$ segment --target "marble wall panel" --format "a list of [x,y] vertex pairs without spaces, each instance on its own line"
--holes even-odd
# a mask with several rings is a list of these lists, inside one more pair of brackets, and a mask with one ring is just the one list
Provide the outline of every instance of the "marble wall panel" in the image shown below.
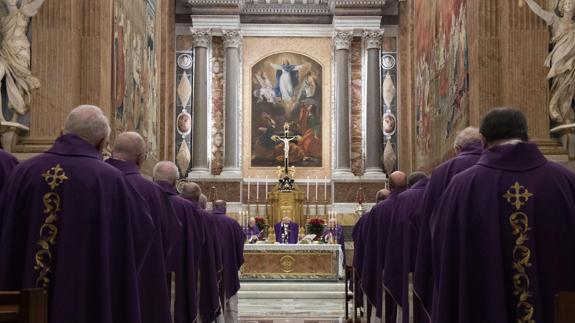
[[222,37],[212,37],[212,55],[211,59],[212,73],[212,91],[211,95],[212,103],[212,108],[211,133],[212,137],[211,158],[211,171],[213,175],[218,175],[222,172],[223,166],[224,151],[223,147],[224,137],[224,50]]
[[350,50],[351,58],[351,126],[351,156],[350,154],[352,171],[356,176],[360,176],[364,173],[363,164],[363,137],[362,133],[363,129],[362,108],[362,43],[361,38],[355,37],[352,42]]
[[335,203],[355,203],[357,200],[357,195],[360,188],[361,187],[367,202],[371,202],[375,200],[376,192],[386,187],[384,182],[378,183],[357,183],[335,182],[334,187]]

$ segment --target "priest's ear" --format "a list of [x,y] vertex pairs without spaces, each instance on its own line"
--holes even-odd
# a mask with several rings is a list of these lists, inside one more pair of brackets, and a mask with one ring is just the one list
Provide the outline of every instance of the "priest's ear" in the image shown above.
[[96,147],[99,150],[97,151],[103,152],[106,147],[108,146],[109,142],[109,136],[107,136],[105,137],[99,141]]
[[147,159],[147,152],[144,152],[138,155],[136,163],[138,167],[141,167]]

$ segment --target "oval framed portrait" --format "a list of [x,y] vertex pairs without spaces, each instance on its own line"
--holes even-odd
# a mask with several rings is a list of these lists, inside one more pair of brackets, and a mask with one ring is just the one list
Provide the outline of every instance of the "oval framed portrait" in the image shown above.
[[387,111],[383,116],[382,122],[382,126],[383,134],[386,136],[393,136],[396,132],[396,127],[397,121],[395,116],[389,111]]
[[383,69],[388,70],[389,70],[393,69],[396,65],[396,60],[394,56],[392,55],[386,54],[382,56],[382,58],[381,65]]
[[188,135],[191,133],[192,121],[192,116],[188,112],[184,110],[177,116],[176,121],[176,126],[177,130],[180,135]]
[[192,57],[190,54],[185,53],[178,56],[177,61],[178,66],[183,69],[188,69],[192,67],[193,62]]

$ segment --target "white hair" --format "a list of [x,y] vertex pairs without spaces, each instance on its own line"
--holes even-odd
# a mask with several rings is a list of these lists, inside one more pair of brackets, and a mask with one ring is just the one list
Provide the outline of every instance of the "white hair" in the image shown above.
[[179,178],[179,171],[177,167],[173,162],[169,161],[160,161],[154,166],[153,171],[153,177],[154,181],[166,181],[172,184]]
[[72,134],[76,135],[92,145],[97,146],[110,135],[111,130],[108,119],[99,107],[91,105],[80,105],[72,110],[67,117],[64,124],[64,134]]
[[454,148],[458,150],[464,147],[465,145],[477,140],[481,140],[481,136],[478,128],[474,127],[467,127],[458,133],[454,142]]

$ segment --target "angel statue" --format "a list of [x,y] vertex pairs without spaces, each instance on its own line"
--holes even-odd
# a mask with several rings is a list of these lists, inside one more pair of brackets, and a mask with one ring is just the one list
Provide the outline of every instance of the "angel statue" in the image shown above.
[[[44,0],[2,0],[0,4],[0,37],[1,41],[0,52],[0,79],[5,81],[9,103],[8,106],[14,113],[12,117],[12,121],[16,121],[18,115],[23,115],[28,111],[30,100],[30,91],[39,87],[41,83],[36,77],[32,76],[30,69],[30,43],[27,37],[27,31],[30,18],[36,15]],[[0,112],[0,120],[5,121],[3,114]]]
[[575,24],[573,17],[575,10],[575,0],[558,0],[557,11],[562,15],[558,15],[553,12],[542,9],[540,5],[533,0],[523,0],[535,14],[541,18],[551,27],[553,48],[545,62],[545,66],[550,68],[547,78],[552,80],[551,97],[549,109],[551,119],[561,124],[567,124],[575,122],[575,112],[572,106],[572,102],[575,95]]

